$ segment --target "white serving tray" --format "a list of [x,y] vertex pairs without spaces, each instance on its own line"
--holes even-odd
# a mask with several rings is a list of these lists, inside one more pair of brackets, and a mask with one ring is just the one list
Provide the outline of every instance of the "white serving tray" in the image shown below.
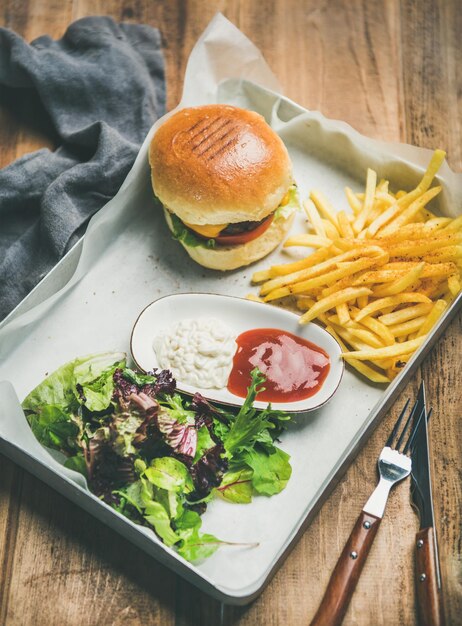
[[[259,594],[298,536],[309,523],[405,383],[456,312],[462,300],[461,296],[449,307],[427,341],[396,380],[386,388],[365,381],[347,368],[335,397],[324,408],[300,416],[282,437],[282,447],[290,454],[294,473],[285,491],[271,498],[256,497],[251,505],[237,505],[215,500],[203,517],[203,530],[233,542],[260,542],[257,548],[224,547],[200,565],[190,565],[161,543],[151,531],[130,522],[88,492],[83,478],[58,464],[34,439],[18,402],[50,372],[75,356],[107,350],[129,351],[130,331],[141,309],[158,297],[172,293],[196,291],[243,296],[253,290],[248,279],[254,271],[268,266],[269,258],[247,269],[224,274],[204,269],[191,262],[179,244],[171,240],[161,212],[155,210],[146,155],[154,127],[143,145],[134,166],[116,197],[92,220],[84,240],[75,247],[0,326],[0,381],[0,433],[1,451],[198,587],[225,602],[245,604]],[[294,163],[295,177],[303,198],[313,186],[325,192],[336,207],[347,208],[343,192],[345,184],[361,190],[367,166],[377,169],[379,177],[390,178],[393,187],[411,187],[421,175],[431,153],[408,146],[381,143],[365,138],[343,123],[328,120],[318,113],[309,112],[272,91],[233,76],[263,76],[262,82],[274,88],[266,66],[250,43],[220,15],[212,23],[192,53],[185,81],[184,105],[216,101],[239,105],[261,112],[285,141]],[[438,207],[444,214],[457,215],[460,211],[462,192],[461,178],[444,165],[439,181],[445,187]],[[222,45],[223,58],[233,54],[237,62],[210,69],[201,77],[199,70],[208,54],[215,53],[217,41]],[[203,96],[192,95],[191,78],[203,82]],[[279,251],[270,256],[271,263],[287,260],[287,254]],[[301,215],[293,231],[300,231],[304,223]]]

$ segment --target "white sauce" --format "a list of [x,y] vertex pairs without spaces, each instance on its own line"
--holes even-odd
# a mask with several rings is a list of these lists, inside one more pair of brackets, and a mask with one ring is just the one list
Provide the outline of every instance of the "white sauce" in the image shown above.
[[186,319],[169,328],[160,335],[155,337],[153,344],[159,365],[163,369],[169,369],[178,381],[202,388],[214,388],[221,389],[226,387],[233,363],[233,357],[236,351],[235,335],[232,330],[220,321],[212,318],[200,318],[198,319]]

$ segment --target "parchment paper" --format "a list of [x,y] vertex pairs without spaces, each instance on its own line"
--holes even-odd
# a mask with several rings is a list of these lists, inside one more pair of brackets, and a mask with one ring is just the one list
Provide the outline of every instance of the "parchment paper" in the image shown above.
[[[199,291],[244,296],[252,290],[249,279],[254,270],[269,266],[268,258],[253,266],[225,274],[204,269],[192,262],[178,243],[172,241],[163,218],[153,202],[147,152],[158,123],[151,129],[132,169],[117,196],[92,219],[82,246],[77,246],[39,286],[32,297],[36,303],[45,295],[47,299],[25,312],[27,301],[6,319],[0,329],[0,380],[10,381],[0,383],[0,449],[187,578],[222,600],[243,603],[258,593],[312,509],[368,427],[376,406],[384,399],[384,387],[369,383],[347,370],[336,396],[327,406],[300,418],[283,437],[282,447],[292,455],[293,475],[286,489],[275,498],[256,497],[251,505],[234,505],[219,501],[212,502],[203,518],[203,530],[230,541],[259,542],[259,548],[222,548],[212,557],[197,567],[186,563],[161,543],[152,532],[123,519],[89,493],[82,477],[62,467],[33,439],[18,402],[52,370],[78,355],[111,350],[129,350],[130,330],[140,311],[159,296],[176,292]],[[196,44],[188,63],[180,107],[223,101],[260,111],[286,143],[293,161],[295,178],[303,198],[313,186],[325,192],[336,207],[348,210],[343,190],[346,184],[357,190],[363,189],[367,167],[373,167],[397,189],[415,184],[428,163],[432,152],[405,145],[384,143],[365,138],[343,122],[327,120],[318,112],[309,112],[281,96],[279,85],[255,46],[221,15],[217,15]],[[438,178],[445,189],[437,205],[442,213],[453,216],[461,213],[462,175],[453,173],[445,163]],[[65,286],[53,294],[53,285],[62,283],[81,254],[77,269]],[[272,263],[286,260],[296,253],[276,252],[270,258]],[[292,231],[304,228],[301,214]]]

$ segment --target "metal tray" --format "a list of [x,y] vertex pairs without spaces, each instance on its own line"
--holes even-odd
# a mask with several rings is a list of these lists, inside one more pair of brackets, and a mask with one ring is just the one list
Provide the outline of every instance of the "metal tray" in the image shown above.
[[[192,566],[162,544],[152,532],[130,522],[88,492],[83,478],[64,468],[37,443],[28,427],[16,396],[22,398],[51,370],[80,354],[110,350],[129,350],[130,330],[139,312],[157,296],[184,291],[203,291],[244,296],[251,291],[250,276],[256,270],[268,266],[268,258],[250,268],[224,274],[206,270],[191,262],[180,246],[171,240],[160,211],[155,211],[146,156],[154,128],[147,138],[133,168],[117,196],[93,219],[85,236],[0,326],[0,381],[0,434],[0,451],[198,587],[225,602],[244,605],[259,594],[324,501],[405,384],[459,309],[462,297],[453,302],[433,330],[430,337],[397,378],[387,388],[369,383],[347,368],[338,391],[332,401],[317,411],[299,417],[283,437],[282,447],[292,456],[293,475],[285,491],[271,498],[256,497],[251,505],[235,505],[220,501],[212,502],[203,518],[203,529],[229,541],[259,542],[259,548],[222,548],[206,562]],[[324,118],[320,113],[309,112],[282,96],[246,80],[228,80],[220,85],[215,100],[251,108],[263,114],[285,141],[294,163],[295,176],[303,198],[311,187],[323,189],[336,207],[346,208],[343,192],[345,184],[361,190],[367,166],[377,169],[379,176],[389,178],[393,187],[409,187],[421,177],[429,152],[410,147],[385,144],[365,138],[345,124]],[[444,187],[439,207],[443,213],[456,214],[453,208],[461,193],[461,179],[445,166],[439,181]],[[272,254],[271,263],[287,259],[287,253],[279,251]],[[302,215],[293,230],[302,229]]]

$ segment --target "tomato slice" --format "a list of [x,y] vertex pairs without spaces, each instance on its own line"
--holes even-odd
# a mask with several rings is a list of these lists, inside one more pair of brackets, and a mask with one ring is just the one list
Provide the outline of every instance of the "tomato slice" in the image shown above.
[[217,244],[225,246],[234,245],[241,245],[249,242],[263,234],[270,226],[274,218],[274,214],[271,214],[254,229],[241,233],[230,235],[220,235],[214,238]]

